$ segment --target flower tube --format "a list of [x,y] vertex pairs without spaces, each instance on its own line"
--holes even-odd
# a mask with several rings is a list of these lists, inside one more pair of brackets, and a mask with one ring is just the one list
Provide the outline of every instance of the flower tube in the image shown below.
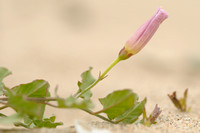
[[119,58],[122,60],[124,60],[128,58],[133,55],[137,54],[148,42],[152,37],[157,30],[161,23],[167,18],[168,18],[168,14],[163,9],[159,7],[156,12],[154,16],[152,17],[141,26],[130,38],[126,43],[125,45],[119,53]]

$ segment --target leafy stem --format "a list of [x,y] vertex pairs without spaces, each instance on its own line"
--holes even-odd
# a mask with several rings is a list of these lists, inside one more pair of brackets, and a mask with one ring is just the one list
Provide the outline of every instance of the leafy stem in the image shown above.
[[75,98],[77,98],[81,97],[81,96],[92,88],[99,82],[105,78],[107,73],[119,62],[122,60],[118,57],[117,59],[113,61],[109,67],[101,74],[99,76],[97,80],[92,84],[82,91],[80,93],[76,94],[75,93]]
[[[154,124],[156,119],[161,112],[159,108],[156,106],[152,114],[148,117],[146,117],[146,112],[144,112],[146,101],[146,97],[143,101],[138,101],[139,96],[130,89],[117,90],[109,94],[106,97],[98,99],[104,108],[99,111],[95,112],[91,110],[94,106],[94,105],[91,99],[92,93],[90,89],[94,87],[95,85],[106,77],[108,72],[119,62],[123,59],[118,57],[101,75],[100,73],[97,80],[93,77],[91,73],[92,67],[87,70],[81,74],[82,81],[78,81],[78,85],[79,89],[77,93],[73,96],[72,95],[66,98],[62,98],[57,95],[57,92],[55,97],[50,97],[49,86],[50,86],[48,82],[44,80],[35,80],[29,83],[19,85],[12,88],[6,88],[2,81],[9,71],[6,69],[0,67],[0,97],[0,103],[1,104],[0,110],[10,107],[16,111],[16,114],[9,116],[0,113],[0,124],[3,123],[13,124],[16,126],[21,126],[27,128],[32,128],[36,127],[38,128],[43,127],[54,128],[62,124],[62,122],[55,122],[55,115],[48,118],[44,118],[45,106],[50,106],[54,108],[63,108],[68,109],[72,108],[81,110],[101,119],[108,122],[115,124],[120,123],[129,124],[133,123],[138,120],[142,112],[144,117],[142,123],[145,125],[149,126],[152,124]],[[107,116],[102,115],[99,113],[105,113]],[[184,95],[184,97],[187,97],[187,91]],[[23,118],[24,122],[20,122]],[[83,99],[79,99],[80,96]]]
[[[27,97],[25,99],[29,101],[33,101],[41,103],[41,104],[45,104],[49,106],[57,108],[62,108],[58,106],[47,102],[52,101],[57,101],[57,98],[48,97],[44,98]],[[87,109],[80,109],[90,114],[100,118],[111,123],[116,124],[116,123],[110,120],[103,116],[96,114],[94,114],[91,110]],[[2,106],[0,109],[3,109],[9,106],[6,106],[7,103],[3,102],[0,102],[1,104],[5,104],[5,106]],[[6,97],[4,98],[0,98],[1,101],[8,101],[8,98]]]
[[[48,105],[49,106],[56,108],[62,108],[58,106],[47,102],[51,101],[55,101],[58,99],[49,97],[43,98],[28,97],[26,97],[26,100],[31,101],[39,102],[39,103]],[[92,115],[102,119],[111,123],[116,124],[116,123],[110,120],[105,117],[98,114],[94,114],[91,110],[87,109],[80,109]],[[5,104],[5,106],[2,106],[0,109],[3,109],[9,107],[6,105],[8,104],[2,101],[8,101],[8,98],[6,97],[4,98],[0,98],[0,100],[3,102],[0,102],[1,104]]]

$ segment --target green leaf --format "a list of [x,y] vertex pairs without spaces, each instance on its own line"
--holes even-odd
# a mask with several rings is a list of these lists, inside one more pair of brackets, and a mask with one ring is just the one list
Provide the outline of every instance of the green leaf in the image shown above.
[[4,80],[2,79],[11,74],[11,73],[7,68],[1,67],[0,67],[0,81]]
[[34,125],[35,123],[35,128],[40,128],[44,127],[49,128],[55,128],[60,125],[64,125],[63,124],[62,122],[55,122],[55,116],[51,116],[50,118],[46,118],[42,120],[33,120]]
[[33,102],[31,101],[27,101],[26,98],[25,100],[23,96],[19,95],[13,95],[11,96],[10,94],[8,101],[8,106],[12,107],[16,112],[21,114],[25,114],[29,115],[29,116],[34,118],[35,117],[39,119],[41,119],[43,115],[43,109],[41,105],[43,104]]
[[27,121],[23,123],[21,122],[15,122],[14,125],[17,126],[21,126],[27,128],[40,128],[44,127],[49,128],[55,128],[60,125],[64,125],[63,124],[62,122],[55,122],[56,117],[54,116],[49,117],[51,118],[45,118],[41,120],[36,119],[34,120],[30,119]]
[[[20,85],[13,88],[12,87],[12,91],[15,95],[19,95],[29,97],[40,97],[38,98],[46,97],[50,96],[49,89],[48,91],[49,85],[49,83],[47,81],[43,80],[36,80],[30,83],[24,84],[22,84]],[[41,116],[42,114],[41,119],[44,113],[45,109],[45,104],[38,104],[37,102],[37,109],[41,111],[41,115],[40,113]]]
[[21,95],[29,97],[46,97],[49,92],[48,90],[49,86],[49,83],[44,80],[36,80],[30,83],[24,84],[22,84],[20,85],[13,88],[12,87],[13,92],[17,95]]
[[16,122],[19,122],[22,118],[22,116],[17,113],[17,114],[12,115],[7,117],[1,117],[0,120],[0,124],[12,124]]
[[[97,80],[92,76],[91,72],[92,68],[91,66],[89,69],[89,70],[86,71],[81,74],[82,81],[81,82],[79,81],[78,83],[79,89],[77,93],[79,93],[86,89],[88,87]],[[90,99],[92,95],[91,91],[88,91],[82,95],[81,98],[83,98],[87,100],[89,100]]]
[[33,121],[28,115],[23,115],[24,124],[26,125],[30,125],[28,126],[32,128],[34,126],[31,126],[35,124],[32,124],[32,120]]
[[55,122],[56,116],[52,115],[54,116],[52,116],[49,118],[44,118],[44,120],[48,120],[52,122]]
[[11,72],[7,69],[3,67],[0,67],[0,96],[4,94],[3,93],[5,87],[2,81],[5,77],[11,74]]
[[142,113],[144,109],[146,102],[146,98],[142,101],[137,103],[132,107],[128,110],[126,111],[121,115],[117,117],[116,118],[116,122],[122,122],[120,123],[130,124],[136,121],[138,118]]
[[111,120],[122,114],[127,110],[131,108],[137,101],[138,100],[138,96],[137,94],[132,92],[132,91],[128,89],[123,89],[125,90],[121,90],[115,91],[112,93],[108,95],[104,98],[99,99],[99,100],[103,106],[104,107],[101,111],[97,112],[99,113],[103,112],[107,114],[108,118]]
[[73,108],[86,109],[91,108],[93,107],[93,103],[89,100],[81,100],[77,99],[72,96],[71,96],[66,99],[61,98],[57,98],[58,106],[58,107],[63,108]]

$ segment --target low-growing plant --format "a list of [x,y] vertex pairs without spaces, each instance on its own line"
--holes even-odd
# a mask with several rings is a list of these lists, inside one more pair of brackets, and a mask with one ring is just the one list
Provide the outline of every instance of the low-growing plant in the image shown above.
[[[73,95],[63,98],[56,93],[56,96],[52,97],[49,91],[49,83],[44,80],[35,80],[32,82],[25,84],[21,84],[17,86],[10,88],[3,83],[3,79],[12,73],[9,70],[3,67],[0,67],[0,95],[2,96],[0,99],[0,104],[2,104],[0,110],[7,108],[13,108],[16,112],[15,114],[8,116],[4,114],[0,113],[0,123],[3,124],[7,123],[8,124],[12,123],[16,126],[22,126],[28,128],[39,128],[41,127],[54,128],[62,124],[62,122],[55,122],[55,116],[51,116],[48,118],[44,118],[45,106],[51,106],[57,108],[65,108],[67,109],[72,108],[79,109],[88,113],[94,116],[115,124],[120,123],[131,124],[138,120],[143,113],[143,119],[139,122],[148,126],[155,123],[156,118],[158,117],[161,111],[157,104],[152,114],[147,118],[145,107],[147,100],[146,98],[140,101],[138,95],[130,89],[117,90],[109,94],[106,97],[98,99],[103,107],[101,110],[95,112],[90,109],[95,108],[91,99],[92,95],[92,88],[106,77],[108,72],[118,63],[129,58],[139,52],[147,43],[151,38],[158,28],[161,23],[168,17],[167,13],[162,9],[158,7],[156,14],[138,29],[136,33],[127,41],[125,45],[121,50],[117,58],[104,72],[99,74],[98,78],[93,77],[91,73],[93,67],[91,67],[86,71],[81,74],[82,80],[78,82],[78,91]],[[108,116],[106,117],[100,114],[105,113]]]

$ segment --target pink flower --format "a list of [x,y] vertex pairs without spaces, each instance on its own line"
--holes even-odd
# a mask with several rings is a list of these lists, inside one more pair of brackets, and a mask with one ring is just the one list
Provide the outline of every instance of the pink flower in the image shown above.
[[139,52],[148,42],[152,37],[157,30],[160,24],[167,18],[168,18],[168,14],[163,9],[159,7],[157,10],[157,11],[153,17],[152,17],[141,26],[130,38],[126,43],[122,50],[121,50],[119,54],[119,58],[123,60],[128,58],[133,55]]

